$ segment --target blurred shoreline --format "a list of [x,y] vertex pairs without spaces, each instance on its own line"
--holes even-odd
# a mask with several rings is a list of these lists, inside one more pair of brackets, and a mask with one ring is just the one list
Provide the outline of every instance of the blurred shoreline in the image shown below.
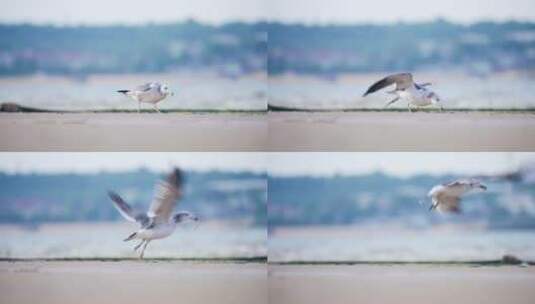
[[[137,229],[137,225],[131,223],[117,222],[76,222],[72,223],[48,223],[35,227],[26,227],[22,225],[6,224],[0,225],[0,231],[4,237],[0,241],[0,261],[132,261],[138,259],[138,254],[132,249],[138,242],[123,242],[124,237]],[[215,220],[203,222],[199,225],[188,223],[178,226],[174,234],[167,238],[152,242],[145,253],[145,258],[157,261],[178,261],[223,262],[237,263],[246,262],[264,262],[267,255],[267,237],[264,229],[260,226],[253,226],[237,221],[219,221]]]

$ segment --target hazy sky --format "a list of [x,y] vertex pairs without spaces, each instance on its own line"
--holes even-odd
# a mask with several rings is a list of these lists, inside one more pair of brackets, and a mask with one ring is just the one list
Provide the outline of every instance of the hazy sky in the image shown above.
[[440,17],[458,22],[469,23],[484,19],[501,20],[517,19],[524,20],[535,20],[535,1],[531,0],[458,0],[440,1],[418,0],[404,0],[400,1],[384,0],[359,1],[351,0],[289,0],[272,0],[270,6],[270,13],[276,20],[305,22],[309,23],[357,23],[368,22],[381,23],[403,21],[423,21],[430,20]]
[[235,171],[252,171],[262,173],[266,172],[266,156],[262,153],[118,153],[39,153],[0,153],[0,171],[12,173],[29,172],[45,172],[49,173],[68,172],[95,172],[103,170],[114,171],[125,171],[144,167],[156,171],[165,171],[174,166],[179,166],[184,169],[207,170],[215,169]]
[[402,153],[388,152],[382,153],[375,152],[371,153],[271,153],[269,157],[269,174],[281,176],[296,175],[310,175],[359,174],[380,171],[399,176],[408,176],[421,173],[438,174],[450,173],[462,175],[469,175],[501,173],[517,169],[521,164],[535,162],[535,153]]
[[130,23],[136,24],[150,22],[169,22],[191,18],[210,23],[218,24],[232,20],[253,21],[265,18],[267,11],[264,7],[265,2],[257,0],[146,0],[84,0],[80,1],[66,0],[1,0],[0,21],[5,22],[20,22],[74,24],[91,24]]
[[149,1],[129,0],[86,0],[82,1],[60,0],[1,0],[0,22],[20,22],[70,24],[99,24],[124,23],[168,22],[193,18],[205,22],[219,24],[225,22],[238,20],[242,21],[271,20],[290,22],[323,23],[329,22],[344,23],[356,23],[369,22],[380,23],[402,21],[421,21],[442,17],[458,22],[469,23],[484,19],[505,20],[514,19],[535,21],[535,0],[456,0],[444,1],[410,0],[397,1],[385,0],[362,1],[348,0],[197,0],[153,0]]

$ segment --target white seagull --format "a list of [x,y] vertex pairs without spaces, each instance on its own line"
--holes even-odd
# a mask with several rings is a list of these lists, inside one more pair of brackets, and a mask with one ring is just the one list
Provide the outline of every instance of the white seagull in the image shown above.
[[157,103],[165,98],[170,95],[174,95],[174,93],[170,91],[168,86],[166,84],[162,84],[158,82],[151,82],[138,86],[131,90],[118,90],[117,92],[125,95],[133,99],[138,102],[138,113],[140,112],[141,104],[142,102],[147,103],[151,103],[156,111],[160,113]]
[[471,191],[479,189],[484,191],[488,188],[476,179],[461,179],[452,182],[435,186],[429,191],[428,196],[432,198],[432,203],[430,210],[436,209],[441,212],[446,212],[461,213],[460,204],[461,196]]
[[198,218],[191,213],[182,211],[172,214],[174,208],[178,199],[181,197],[182,177],[181,171],[176,168],[167,176],[165,181],[159,182],[156,186],[156,190],[155,195],[147,213],[140,212],[134,209],[128,204],[116,193],[109,191],[109,195],[115,206],[122,216],[129,221],[136,222],[140,225],[140,229],[127,237],[124,241],[128,241],[136,239],[142,240],[138,245],[134,247],[135,251],[143,245],[140,254],[140,258],[143,259],[144,251],[151,240],[165,238],[173,233],[177,224],[189,220],[198,221]]
[[426,83],[418,84],[414,82],[412,74],[408,73],[400,73],[396,74],[390,75],[378,81],[369,87],[362,97],[364,97],[379,90],[394,84],[396,85],[395,89],[387,93],[396,95],[396,97],[385,105],[385,108],[400,99],[406,100],[408,103],[408,109],[411,113],[411,104],[417,107],[426,106],[433,104],[439,105],[441,112],[443,109],[440,99],[436,93],[426,88],[426,87],[431,85],[431,83]]

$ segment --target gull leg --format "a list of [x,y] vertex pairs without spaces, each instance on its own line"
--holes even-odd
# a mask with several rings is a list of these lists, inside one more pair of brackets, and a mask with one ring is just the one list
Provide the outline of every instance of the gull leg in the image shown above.
[[150,241],[151,240],[146,240],[142,248],[140,255],[140,259],[143,259],[144,255],[144,252],[147,246]]
[[433,211],[438,205],[438,200],[437,202],[434,198],[432,201],[432,205],[430,206],[429,211]]
[[154,108],[158,113],[162,113],[161,112],[158,107],[156,103],[154,104]]
[[138,101],[138,113],[140,113],[141,103],[142,102]]
[[411,112],[412,112],[411,107],[410,101],[407,106],[408,106],[408,111]]
[[138,251],[137,250],[145,241],[146,240],[142,240],[139,244],[134,247],[134,251]]
[[389,102],[383,107],[386,108],[391,104],[397,101],[398,99],[399,101],[399,97],[397,97],[395,98]]

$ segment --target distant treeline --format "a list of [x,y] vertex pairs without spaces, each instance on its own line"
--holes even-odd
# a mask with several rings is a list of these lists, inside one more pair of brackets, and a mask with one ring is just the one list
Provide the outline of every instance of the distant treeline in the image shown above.
[[[162,175],[145,170],[131,172],[119,173],[77,174],[20,174],[16,175],[0,174],[0,223],[35,223],[55,221],[100,221],[115,220],[120,218],[107,195],[107,190],[113,190],[120,194],[126,201],[145,211],[152,200],[154,185]],[[195,212],[203,219],[228,220],[241,220],[253,224],[266,225],[266,176],[261,174],[222,172],[185,172],[185,192],[177,209]]]
[[498,71],[516,69],[535,69],[535,23],[526,23],[512,22],[504,23],[484,22],[471,25],[460,25],[441,20],[425,23],[402,23],[383,25],[329,25],[315,26],[276,24],[269,24],[269,51],[268,70],[273,74],[288,72],[319,74],[333,74],[347,72],[407,71],[418,69],[460,69],[472,73],[483,74]]
[[424,23],[400,23],[384,25],[310,25],[271,23],[231,23],[220,26],[212,26],[192,21],[177,23],[136,26],[87,26],[67,27],[20,25],[0,25],[0,75],[25,74],[37,72],[80,75],[95,73],[129,73],[211,69],[225,76],[237,77],[245,73],[264,71],[274,74],[289,72],[331,75],[346,72],[368,72],[425,69],[461,69],[472,73],[481,74],[514,69],[535,69],[535,23],[509,22],[505,23],[483,22],[470,25],[460,25],[441,20]]
[[255,24],[231,23],[220,26],[212,26],[190,21],[181,23],[137,26],[71,26],[67,27],[24,25],[0,25],[0,74],[23,74],[41,72],[59,74],[118,73],[161,72],[182,69],[214,69],[220,73],[234,75],[258,71],[265,71],[267,43],[265,24]]
[[379,173],[356,176],[317,177],[269,177],[269,199],[268,203],[269,215],[268,223],[272,227],[291,225],[373,224],[393,223],[408,226],[424,227],[446,221],[450,223],[483,223],[494,229],[517,228],[535,229],[535,187],[531,184],[516,180],[485,181],[489,191],[466,196],[462,204],[463,214],[446,216],[428,210],[431,202],[426,196],[429,190],[435,185],[453,180],[458,177],[446,175],[441,176],[421,175],[405,178],[400,178]]

